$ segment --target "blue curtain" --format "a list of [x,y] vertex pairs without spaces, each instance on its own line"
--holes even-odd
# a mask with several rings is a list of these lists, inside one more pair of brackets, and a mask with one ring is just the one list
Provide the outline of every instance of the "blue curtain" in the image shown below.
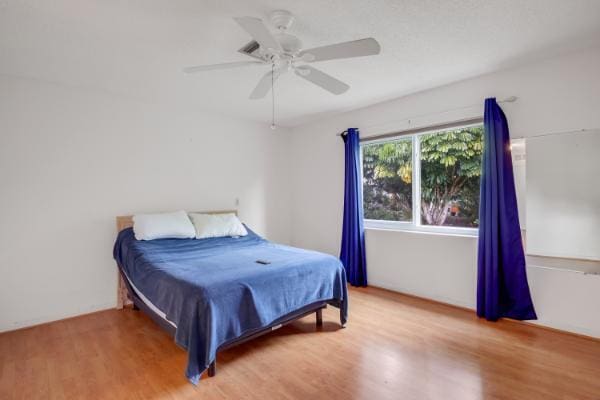
[[363,215],[363,209],[360,154],[359,131],[355,128],[350,128],[346,133],[342,135],[345,145],[345,183],[343,224],[340,259],[344,266],[350,283],[355,286],[367,286],[366,256],[365,251]]
[[537,319],[530,294],[526,273],[526,267],[519,221],[510,148],[509,132],[506,117],[494,98],[485,99],[484,130],[484,146],[480,195],[478,261],[477,315],[490,320],[506,317],[522,320]]

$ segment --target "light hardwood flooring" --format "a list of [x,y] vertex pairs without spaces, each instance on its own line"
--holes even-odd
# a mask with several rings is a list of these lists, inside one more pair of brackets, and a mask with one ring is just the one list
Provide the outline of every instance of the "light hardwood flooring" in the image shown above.
[[219,354],[216,377],[204,377],[197,387],[188,383],[183,374],[187,355],[144,314],[130,309],[105,311],[17,331],[0,334],[0,399],[334,399],[458,399],[571,399],[575,400],[600,399],[600,342],[507,321],[492,323],[480,320],[471,312],[374,288],[350,290],[350,316],[347,328],[339,329],[337,308],[324,310],[324,326],[318,329],[313,315],[255,340]]

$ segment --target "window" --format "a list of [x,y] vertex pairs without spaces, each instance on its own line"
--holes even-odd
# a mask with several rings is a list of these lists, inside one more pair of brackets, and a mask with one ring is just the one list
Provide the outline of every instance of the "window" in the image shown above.
[[404,138],[382,143],[367,144],[362,146],[364,215],[366,219],[394,221],[412,221],[413,198],[412,187],[412,174],[413,142],[411,138]]
[[474,233],[478,225],[479,195],[479,182],[481,171],[481,159],[483,147],[483,125],[477,124],[415,134],[373,141],[362,144],[364,214],[367,227],[393,228],[448,232]]

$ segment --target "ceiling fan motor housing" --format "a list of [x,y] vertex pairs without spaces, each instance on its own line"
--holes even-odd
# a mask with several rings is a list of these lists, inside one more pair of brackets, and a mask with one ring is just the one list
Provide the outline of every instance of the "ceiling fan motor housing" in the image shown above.
[[288,11],[284,10],[275,10],[270,14],[270,18],[273,25],[279,30],[284,31],[290,28],[296,18]]

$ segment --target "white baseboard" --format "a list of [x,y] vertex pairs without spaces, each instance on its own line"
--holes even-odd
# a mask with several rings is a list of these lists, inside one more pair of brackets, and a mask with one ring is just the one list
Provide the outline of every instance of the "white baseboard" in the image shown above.
[[91,313],[116,308],[116,302],[108,302],[106,303],[96,304],[84,307],[81,307],[76,310],[66,312],[47,315],[32,319],[16,321],[10,321],[0,324],[0,333],[34,326],[60,320],[74,317]]

